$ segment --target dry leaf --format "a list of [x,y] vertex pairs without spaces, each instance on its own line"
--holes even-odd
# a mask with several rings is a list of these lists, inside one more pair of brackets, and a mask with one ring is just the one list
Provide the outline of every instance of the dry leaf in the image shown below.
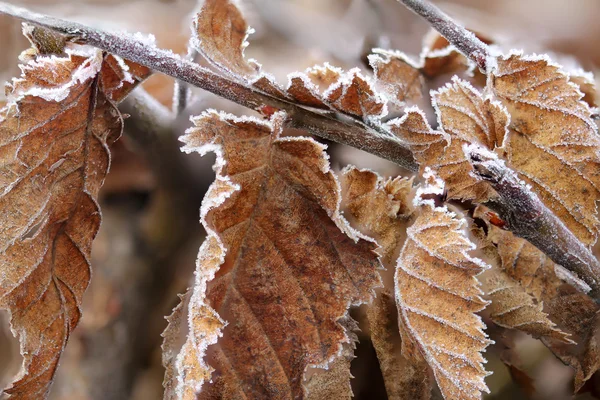
[[314,84],[318,87],[320,91],[324,91],[328,89],[331,85],[335,84],[343,74],[343,69],[335,67],[327,63],[322,66],[317,65],[307,69],[306,74]]
[[[484,262],[468,255],[468,251],[475,247],[466,236],[464,230],[466,222],[444,208],[434,207],[432,200],[421,200],[418,212],[418,216],[407,232],[408,238],[399,257],[396,273],[396,299],[402,325],[403,346],[415,346],[431,367],[442,394],[448,399],[479,399],[482,392],[489,392],[483,378],[488,375],[483,366],[484,360],[482,353],[490,342],[483,331],[485,326],[477,314],[489,303],[482,299],[476,276],[489,267]],[[440,189],[426,187],[422,193],[439,193]],[[412,351],[403,348],[404,355]]]
[[[492,225],[488,225],[488,238],[497,248],[497,254],[502,270],[538,302],[544,302],[544,312],[548,314],[550,320],[563,332],[570,335],[568,339],[577,344],[572,344],[560,338],[556,338],[552,335],[542,337],[542,342],[562,361],[575,369],[575,392],[600,368],[600,356],[598,339],[598,312],[600,308],[590,297],[576,290],[572,286],[565,283],[555,272],[558,267],[544,254],[528,242]],[[486,220],[483,208],[478,208],[475,212],[475,217]]]
[[584,96],[582,100],[586,102],[591,108],[596,108],[600,106],[599,98],[599,94],[593,74],[580,69],[575,71],[571,71],[569,74],[569,81],[577,85]]
[[343,209],[349,213],[352,222],[364,234],[374,238],[381,247],[382,260],[384,264],[392,269],[405,236],[407,218],[413,212],[413,206],[411,200],[413,193],[413,179],[397,177],[398,178],[384,180],[375,173],[368,170],[360,170],[354,167],[349,167],[344,170],[342,175]]
[[498,267],[494,266],[481,277],[484,282],[484,288],[487,297],[492,303],[487,309],[490,314],[490,318],[498,325],[507,328],[520,330],[529,334],[535,338],[547,337],[568,343],[574,343],[568,339],[569,335],[561,331],[556,326],[543,311],[543,304],[535,302],[533,297],[526,292],[519,284],[512,279]]
[[350,372],[351,362],[355,358],[354,352],[358,338],[355,333],[358,329],[357,323],[348,316],[339,323],[346,328],[351,343],[344,343],[341,352],[330,364],[328,369],[319,369],[315,370],[310,378],[305,381],[304,386],[307,394],[306,396],[307,400],[352,399],[353,394],[350,382],[353,377]]
[[[71,333],[81,318],[81,300],[90,278],[90,249],[100,223],[100,214],[96,199],[110,163],[108,145],[119,137],[122,129],[122,119],[112,100],[120,100],[138,81],[120,82],[107,76],[108,65],[117,60],[109,56],[105,59],[99,50],[67,44],[65,57],[40,57],[22,67],[23,75],[8,87],[9,102],[3,110],[0,125],[0,206],[4,211],[0,222],[0,307],[10,310],[13,333],[19,338],[24,359],[21,374],[6,392],[11,398],[34,399],[42,398],[47,394],[62,352]],[[130,77],[129,68],[118,63],[110,69],[121,68],[120,75]]]
[[380,49],[374,49],[374,54],[368,55],[369,62],[374,71],[376,87],[380,89],[388,96],[388,100],[400,106],[405,104],[408,101],[416,100],[422,97],[424,81],[418,66],[413,63],[405,54],[398,52],[393,52]]
[[361,117],[380,117],[387,114],[387,109],[385,101],[375,90],[370,80],[362,75],[359,69],[352,69],[346,73],[339,79],[337,83],[330,87],[323,95],[329,103],[336,109],[343,112]]
[[582,101],[583,95],[577,86],[569,81],[569,77],[545,57],[513,55],[499,57],[490,75],[489,88],[507,107],[511,115],[510,126],[512,130],[505,144],[508,164],[520,172],[523,179],[529,183],[544,202],[583,243],[591,244],[595,242],[599,223],[596,213],[596,203],[600,198],[600,169],[599,165],[600,149],[600,137],[597,126],[591,118],[592,113],[587,103]]
[[399,329],[398,320],[398,310],[393,295],[386,291],[382,291],[369,307],[367,313],[372,342],[377,354],[384,380],[389,400],[415,400],[420,399],[425,400],[431,398],[432,381],[428,364],[422,357],[409,356],[407,359],[402,353],[402,340]]
[[[413,212],[412,198],[412,179],[400,178],[384,180],[375,173],[367,170],[361,170],[350,166],[343,171],[342,186],[344,195],[343,207],[361,232],[376,239],[381,248],[382,259],[387,270],[384,276],[393,273],[397,256],[406,237],[405,233],[409,215]],[[428,399],[431,393],[432,383],[429,368],[423,357],[416,353],[407,358],[401,354],[402,343],[398,322],[398,313],[394,297],[386,290],[380,292],[367,310],[367,314],[372,342],[377,354],[389,399]]]
[[[215,245],[203,245],[199,257],[196,283],[190,304],[190,335],[187,342],[195,346],[177,356],[177,387],[199,387],[198,381],[188,382],[187,370],[197,370],[204,362],[214,369],[210,384],[204,377],[200,398],[233,398],[237,396],[291,398],[303,396],[304,371],[309,366],[324,366],[342,350],[342,344],[352,342],[338,320],[345,317],[349,306],[369,301],[380,280],[376,269],[380,266],[373,243],[362,238],[348,226],[339,211],[339,186],[329,167],[323,146],[308,138],[279,138],[283,115],[275,114],[271,123],[249,118],[239,118],[210,111],[194,119],[195,126],[184,138],[186,152],[217,152],[217,179],[205,198],[201,212],[203,223]],[[212,324],[210,334],[196,327],[194,307],[205,309],[209,306],[227,323],[216,345],[210,346],[217,339]],[[205,368],[193,378],[204,374]],[[190,360],[183,359],[192,352]]]
[[438,118],[441,131],[433,131],[427,122],[424,114],[415,108],[408,109],[402,118],[390,121],[390,130],[408,144],[422,169],[428,167],[437,172],[446,183],[449,198],[453,198],[483,202],[497,196],[494,190],[486,183],[472,176],[473,168],[463,152],[463,145],[475,143],[492,150],[503,143],[509,116],[501,105],[488,99],[484,100],[479,92],[466,82],[454,77],[452,83],[437,91],[432,92],[432,99]]

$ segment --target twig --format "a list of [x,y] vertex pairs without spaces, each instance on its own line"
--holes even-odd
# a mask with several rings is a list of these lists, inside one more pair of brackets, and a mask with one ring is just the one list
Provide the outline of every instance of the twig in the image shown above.
[[487,58],[489,54],[489,49],[487,45],[477,38],[474,34],[463,27],[434,5],[425,0],[397,0],[408,8],[428,21],[432,27],[438,31],[443,36],[462,53],[477,64],[484,73],[487,69]]
[[[187,107],[189,99],[191,95],[190,85],[188,83],[177,80],[176,79],[174,88],[173,109],[173,113],[178,116],[182,114]],[[188,45],[188,49],[186,57],[187,61],[195,62],[199,54],[197,50],[192,46],[190,41]]]
[[394,162],[414,172],[418,169],[410,151],[395,137],[378,125],[368,126],[357,120],[347,119],[343,121],[334,114],[325,115],[273,97],[249,88],[240,83],[223,77],[197,64],[182,58],[172,52],[146,44],[131,35],[124,33],[115,34],[33,12],[0,1],[0,13],[10,15],[33,24],[61,33],[79,42],[93,46],[135,62],[203,89],[254,110],[260,110],[266,105],[285,111],[294,119],[295,127],[306,130],[315,135],[339,143],[353,146]]
[[508,224],[509,229],[530,242],[547,255],[556,263],[573,272],[591,287],[590,296],[596,299],[600,299],[600,263],[586,246],[581,243],[573,234],[542,202],[536,195],[526,188],[525,184],[519,179],[515,172],[506,167],[504,163],[486,150],[470,146],[466,150],[467,156],[470,160],[477,176],[490,183],[498,193],[500,197],[493,201],[487,202],[486,205],[498,213]]
[[[330,113],[322,114],[316,110],[305,108],[251,89],[238,82],[230,80],[170,52],[144,43],[128,34],[114,34],[39,14],[0,2],[0,13],[11,15],[37,25],[62,33],[79,41],[99,48],[171,76],[254,110],[260,110],[266,105],[286,111],[290,117],[290,125],[326,139],[354,147],[394,162],[415,172],[418,168],[409,150],[383,127],[375,124],[369,125],[340,114]],[[527,187],[517,184],[515,180],[500,178],[506,176],[516,177],[515,173],[503,166],[494,179],[489,180],[500,194],[501,201],[496,204],[488,204],[510,223],[512,231],[517,235],[529,240],[555,262],[575,273],[591,287],[593,296],[600,298],[600,265],[591,253],[562,223],[552,212],[547,209]],[[427,19],[458,48],[484,68],[488,47],[431,5],[420,0],[399,0]]]

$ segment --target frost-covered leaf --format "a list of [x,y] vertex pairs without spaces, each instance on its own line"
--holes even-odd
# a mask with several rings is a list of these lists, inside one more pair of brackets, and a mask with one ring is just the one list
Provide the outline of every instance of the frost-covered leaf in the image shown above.
[[432,92],[432,100],[437,112],[440,130],[435,132],[427,122],[424,114],[417,109],[411,107],[402,118],[390,121],[391,130],[409,145],[422,169],[428,167],[435,171],[446,182],[449,198],[472,200],[483,202],[496,196],[495,191],[486,183],[470,175],[473,169],[463,151],[463,145],[475,143],[492,150],[503,142],[509,117],[504,108],[499,104],[483,98],[480,93],[465,81],[455,78],[452,83],[437,91]]
[[350,371],[352,361],[355,357],[354,352],[358,338],[354,332],[358,330],[357,323],[348,316],[339,322],[347,330],[350,343],[344,343],[340,354],[332,361],[327,369],[314,369],[310,377],[306,380],[304,384],[307,400],[325,400],[334,399],[347,400],[352,399],[353,394],[350,382],[353,377]]
[[368,308],[367,313],[371,340],[376,351],[386,388],[387,395],[389,400],[425,400],[430,398],[433,383],[429,366],[422,356],[417,352],[413,354],[402,354],[402,340],[399,329],[398,320],[398,311],[393,294],[383,290]]
[[375,49],[373,54],[369,55],[369,62],[374,71],[376,87],[381,89],[388,97],[388,99],[398,105],[402,105],[409,101],[421,98],[424,84],[423,77],[417,66],[407,57],[403,53],[397,52],[393,52],[380,49]]
[[332,66],[326,62],[323,66],[316,65],[310,68],[306,71],[306,74],[314,84],[318,87],[320,91],[325,91],[332,85],[337,82],[343,73],[342,69]]
[[[376,239],[381,248],[382,259],[387,270],[384,276],[393,273],[397,256],[406,237],[405,233],[409,216],[413,210],[411,198],[413,194],[412,179],[398,178],[385,180],[373,172],[350,167],[344,170],[342,180],[343,206],[351,221],[361,232]],[[418,352],[408,355],[401,354],[402,342],[398,322],[398,312],[394,298],[388,290],[382,290],[367,310],[367,316],[371,333],[370,337],[377,354],[389,399],[429,399],[432,386],[431,374],[428,365]]]
[[479,399],[482,392],[489,392],[483,378],[488,374],[483,367],[484,360],[482,353],[490,342],[483,331],[485,327],[478,314],[488,303],[480,297],[482,293],[476,276],[489,267],[467,253],[475,247],[469,240],[464,231],[466,222],[445,208],[435,207],[432,200],[422,200],[417,210],[418,216],[407,232],[408,237],[399,257],[396,272],[396,300],[403,329],[403,346],[410,343],[419,350],[432,369],[441,392],[448,399]]
[[406,222],[413,210],[411,199],[413,192],[413,179],[399,177],[385,180],[372,171],[366,170],[360,170],[352,166],[345,169],[342,177],[343,207],[349,215],[352,221],[361,232],[375,239],[381,248],[382,259],[385,265],[390,265],[393,269],[395,260],[405,237]]
[[[496,248],[501,270],[539,303],[543,303],[543,309],[553,323],[563,332],[570,335],[568,339],[575,343],[549,335],[542,337],[542,342],[562,361],[575,369],[575,386],[576,392],[600,367],[600,347],[598,341],[598,312],[600,308],[591,298],[565,282],[559,273],[561,268],[555,264],[544,254],[525,240],[515,236],[509,232],[488,224],[488,239]],[[486,220],[485,210],[477,208],[474,216]]]
[[[373,242],[364,239],[349,227],[341,215],[339,185],[329,167],[324,147],[311,139],[294,137],[279,138],[283,116],[276,113],[270,123],[250,118],[241,118],[209,111],[194,119],[196,127],[189,130],[184,138],[186,152],[217,152],[217,178],[203,201],[202,221],[213,244],[203,246],[200,251],[196,281],[189,307],[190,335],[187,340],[195,349],[185,349],[176,358],[176,388],[201,388],[200,398],[295,398],[304,396],[303,377],[308,366],[325,367],[342,349],[342,344],[351,342],[346,330],[338,321],[346,316],[349,305],[369,302],[380,280],[377,270],[380,265]],[[205,331],[194,323],[196,315],[203,316],[194,307],[203,311],[210,307],[228,324],[217,341],[220,329]],[[204,375],[205,365],[213,370],[210,383]],[[197,365],[201,365],[201,372],[190,377],[188,370],[198,371]],[[177,389],[176,393],[193,393]]]
[[228,71],[235,77],[254,77],[259,70],[259,66],[246,60],[244,56],[244,49],[248,45],[247,38],[252,31],[239,8],[236,1],[226,0],[204,0],[201,10],[197,15],[195,21],[195,47],[211,62],[224,71]]
[[[120,100],[138,81],[120,82],[108,76],[107,67],[115,59],[91,48],[67,44],[65,56],[40,56],[22,66],[22,77],[13,80],[7,89],[8,103],[0,112],[0,207],[3,211],[0,220],[0,307],[10,310],[12,332],[19,338],[24,359],[21,372],[12,386],[4,391],[12,398],[39,399],[46,397],[58,364],[59,358],[72,332],[81,318],[81,301],[90,279],[90,249],[100,223],[100,213],[96,199],[110,164],[109,145],[120,136],[123,122],[113,100]],[[123,67],[118,63],[109,68],[114,72]],[[119,70],[120,77],[127,75],[129,71]]]
[[343,112],[361,117],[367,117],[371,116],[378,117],[385,115],[387,113],[387,109],[385,101],[376,91],[369,79],[362,75],[358,69],[352,69],[344,74],[342,77],[323,94],[329,104],[330,104],[336,109]]
[[572,343],[568,338],[569,335],[561,331],[556,326],[543,311],[543,304],[534,301],[533,296],[529,295],[521,286],[497,266],[494,266],[482,276],[483,286],[487,297],[491,302],[488,311],[492,320],[498,325],[507,328],[520,330],[529,334],[535,338],[548,337],[561,341]]
[[559,67],[553,64],[545,57],[512,54],[497,58],[489,77],[489,88],[507,107],[511,115],[510,123],[511,133],[505,144],[508,164],[520,172],[523,179],[529,183],[544,202],[567,226],[584,243],[591,244],[596,241],[599,221],[596,215],[596,203],[600,198],[600,137],[597,126],[591,118],[592,112],[588,104],[582,101],[583,95],[579,89]]

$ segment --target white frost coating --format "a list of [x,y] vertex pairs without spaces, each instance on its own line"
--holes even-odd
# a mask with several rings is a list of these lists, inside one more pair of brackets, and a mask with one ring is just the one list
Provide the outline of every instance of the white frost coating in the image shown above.
[[377,120],[385,117],[388,113],[387,103],[385,98],[382,97],[380,93],[376,91],[371,78],[362,74],[360,68],[353,68],[341,76],[336,83],[331,85],[323,94],[323,99],[328,99],[331,94],[341,86],[342,92],[340,99],[346,95],[348,89],[352,86],[352,82],[355,77],[366,82],[368,86],[373,93],[370,97],[374,102],[383,105],[382,110],[379,115],[367,115],[363,109],[364,119],[373,120]]
[[445,185],[444,181],[436,175],[434,171],[430,167],[426,167],[423,173],[424,182],[418,186],[416,192],[415,196],[413,200],[413,206],[418,207],[424,205],[430,205],[435,208],[435,203],[433,200],[424,198],[425,195],[443,195],[444,191]]
[[121,88],[124,84],[125,82],[133,84],[135,83],[135,80],[133,76],[130,72],[130,67],[125,63],[124,59],[116,55],[112,55],[113,57],[117,62],[124,74],[123,78],[120,82],[118,88]]
[[78,56],[87,58],[81,65],[71,73],[71,80],[63,85],[55,87],[31,87],[25,90],[12,92],[7,97],[8,105],[15,105],[26,96],[33,96],[41,98],[47,101],[59,102],[68,97],[71,88],[77,84],[81,84],[95,77],[100,71],[102,64],[102,51],[89,46],[83,46],[71,44],[67,44],[65,51],[69,57],[58,57],[54,55],[36,57],[38,58],[20,66],[22,73],[21,78],[13,78],[11,86],[15,87],[21,83],[26,82],[26,77],[27,71],[38,69],[45,69],[49,71],[53,70],[57,64],[69,62],[72,56]]
[[[419,345],[418,347],[428,363],[432,367],[436,380],[439,373],[452,382],[459,391],[469,395],[464,385],[490,393],[484,381],[485,377],[492,374],[488,372],[474,381],[461,381],[443,367],[434,353],[446,353],[463,360],[466,364],[473,365],[473,361],[469,360],[463,355],[452,352],[435,345],[428,346],[417,330],[413,327],[407,314],[408,311],[432,318],[442,324],[447,324],[469,336],[474,337],[465,332],[460,328],[436,316],[406,305],[400,289],[400,285],[395,284],[395,293],[400,314],[406,329]],[[469,240],[465,231],[466,221],[460,217],[459,226],[462,241],[456,244],[460,249],[461,256],[481,267],[481,271],[473,276],[473,286],[476,291],[473,297],[484,304],[490,304],[478,295],[482,293],[476,276],[490,267],[481,260],[470,256],[461,246],[466,244],[468,249],[473,249],[477,246]],[[402,261],[404,257],[413,257],[404,254],[407,244],[412,241],[431,255],[447,262],[440,254],[429,249],[418,241],[416,234],[420,231],[434,226],[432,225],[421,226],[417,228],[413,225],[407,229],[408,238],[401,252],[395,276],[395,281],[399,282],[401,278],[399,274],[401,271],[423,281],[427,280],[405,268]],[[485,326],[480,316],[473,314],[474,319],[480,324],[477,330],[481,334],[483,339],[479,338],[474,338],[486,345],[493,343],[484,332]],[[446,214],[452,218],[458,218],[456,214],[448,211],[447,207],[436,207],[428,202],[421,202],[421,207],[431,207],[433,211]],[[438,180],[432,174],[428,173],[428,179]],[[437,190],[434,183],[433,191]]]
[[583,293],[589,293],[592,289],[588,284],[579,278],[577,276],[560,265],[554,263],[554,270],[557,277],[561,280],[569,284],[574,287],[579,291]]
[[135,41],[140,42],[147,46],[152,47],[156,47],[156,37],[152,34],[146,34],[139,32],[138,32],[131,34],[127,32],[122,32],[122,33],[132,37]]

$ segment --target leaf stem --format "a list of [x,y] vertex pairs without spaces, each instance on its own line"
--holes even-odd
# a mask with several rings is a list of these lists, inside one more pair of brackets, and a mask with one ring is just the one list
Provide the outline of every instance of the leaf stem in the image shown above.
[[487,45],[480,40],[471,32],[466,29],[451,18],[436,6],[426,0],[397,0],[401,3],[414,12],[428,21],[432,27],[438,31],[443,36],[462,53],[468,58],[475,62],[484,73],[487,69],[487,58],[489,54],[489,49]]

